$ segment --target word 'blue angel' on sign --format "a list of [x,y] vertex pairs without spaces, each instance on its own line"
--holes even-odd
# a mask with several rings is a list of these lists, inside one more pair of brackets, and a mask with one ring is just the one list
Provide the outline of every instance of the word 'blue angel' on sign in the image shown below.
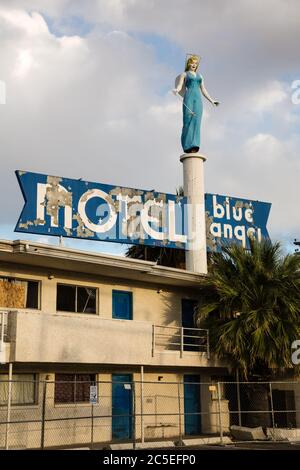
[[[21,215],[14,231],[38,234],[89,239],[125,243],[186,249],[188,244],[187,225],[188,204],[185,197],[157,192],[109,185],[21,171],[15,171],[25,200]],[[271,204],[217,195],[205,194],[206,229],[208,249],[215,250],[220,246],[221,242],[236,241],[247,247],[249,243],[249,237],[269,238],[266,226]]]

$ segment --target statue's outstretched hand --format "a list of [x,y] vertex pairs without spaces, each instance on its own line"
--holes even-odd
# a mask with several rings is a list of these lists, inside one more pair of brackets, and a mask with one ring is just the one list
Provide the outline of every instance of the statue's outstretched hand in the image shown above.
[[216,101],[213,101],[213,103],[215,106],[219,106],[220,102]]
[[178,95],[178,91],[175,87],[175,89],[172,89],[172,91],[174,95]]

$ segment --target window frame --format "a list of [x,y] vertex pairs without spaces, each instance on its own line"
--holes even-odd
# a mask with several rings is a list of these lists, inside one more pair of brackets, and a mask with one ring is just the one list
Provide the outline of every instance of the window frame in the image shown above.
[[[85,401],[75,401],[76,397],[76,384],[81,381],[76,380],[77,376],[84,375],[94,376],[94,380],[90,380],[90,384],[97,385],[97,404],[99,404],[99,388],[98,375],[97,373],[81,372],[56,372],[54,378],[54,407],[58,406],[60,407],[73,405],[74,406],[91,406],[89,399]],[[61,402],[56,400],[56,385],[60,383],[64,383],[62,384],[68,383],[74,385],[73,396],[73,401],[65,401]],[[57,381],[57,375],[65,375],[74,376],[75,380],[71,381]],[[89,381],[83,381],[80,383],[86,383]]]
[[11,280],[23,282],[36,282],[38,285],[38,298],[37,307],[27,307],[23,308],[5,307],[0,306],[0,311],[12,309],[21,310],[29,310],[40,311],[41,309],[42,301],[41,303],[42,291],[42,281],[34,278],[34,279],[18,277],[14,276],[8,276],[1,274],[0,275],[0,283],[2,279],[3,280]]
[[[11,406],[12,408],[21,407],[34,407],[39,405],[39,385],[40,383],[39,378],[39,374],[35,373],[27,372],[22,372],[15,374],[13,372],[12,378],[12,382],[26,382],[26,380],[23,381],[19,380],[14,380],[14,375],[16,375],[33,376],[33,380],[29,381],[34,383],[33,400],[33,402],[29,403],[17,403],[11,402]],[[4,382],[8,382],[8,379],[4,381],[4,380],[1,380],[1,376],[8,376],[8,373],[0,372],[0,384],[2,381]],[[3,407],[7,407],[7,403],[2,404],[0,401],[0,409]]]
[[[56,312],[59,313],[79,314],[80,315],[99,315],[99,289],[98,287],[83,285],[74,284],[61,282],[57,282],[56,287]],[[96,304],[94,313],[88,312],[79,312],[77,311],[78,307],[78,298],[77,289],[79,288],[93,289],[96,291],[95,300]],[[62,310],[58,309],[58,287],[60,286],[73,287],[75,288],[75,311],[66,310]]]

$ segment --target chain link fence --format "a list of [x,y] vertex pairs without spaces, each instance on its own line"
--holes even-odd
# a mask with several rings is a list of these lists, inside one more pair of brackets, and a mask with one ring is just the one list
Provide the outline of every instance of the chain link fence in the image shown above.
[[300,440],[300,382],[214,382],[204,383],[197,381],[197,376],[184,376],[184,381],[174,382],[163,381],[163,375],[156,381],[131,381],[128,376],[121,376],[120,380],[104,381],[95,381],[88,374],[69,381],[62,373],[55,381],[21,380],[0,380],[0,449],[41,449],[45,448],[87,446],[91,448],[103,448],[111,443],[124,442],[149,442],[159,440],[171,440],[180,443],[187,438],[216,436],[222,444],[225,436],[230,436],[234,441],[257,440]]

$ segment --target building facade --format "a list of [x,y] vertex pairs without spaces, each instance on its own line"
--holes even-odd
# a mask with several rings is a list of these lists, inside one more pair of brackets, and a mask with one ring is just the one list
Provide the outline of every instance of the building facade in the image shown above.
[[[227,373],[226,367],[211,357],[209,350],[209,331],[194,328],[193,319],[194,307],[199,299],[198,288],[202,275],[182,270],[159,266],[151,262],[93,253],[24,241],[1,241],[0,246],[0,303],[2,343],[0,374],[2,379],[0,391],[2,406],[8,401],[8,364],[12,364],[12,380],[10,420],[16,423],[9,428],[10,447],[39,447],[42,433],[46,431],[46,446],[90,442],[90,406],[92,402],[96,422],[92,437],[95,442],[109,442],[117,440],[168,438],[172,436],[210,434],[217,432],[217,415],[213,413],[220,404],[215,398],[215,389],[208,384]],[[2,411],[1,441],[7,433],[4,407]],[[41,428],[41,417],[47,415],[46,430]],[[224,398],[220,405],[226,409],[227,402]],[[93,403],[92,392],[96,395]]]

